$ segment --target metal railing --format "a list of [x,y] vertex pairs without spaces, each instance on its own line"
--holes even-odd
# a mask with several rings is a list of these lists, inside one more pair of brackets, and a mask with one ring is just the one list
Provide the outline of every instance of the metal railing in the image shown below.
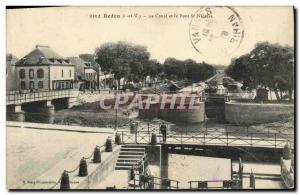
[[239,180],[210,180],[206,181],[190,181],[188,182],[190,187],[190,189],[234,189],[239,188]]
[[[273,133],[248,133],[242,136],[240,135],[230,135],[230,132],[218,132],[218,133],[207,131],[201,131],[191,132],[191,131],[187,134],[183,131],[177,132],[167,135],[166,144],[184,144],[207,145],[235,146],[261,147],[276,148],[283,148],[285,144],[289,143],[291,148],[295,147],[294,146],[293,141],[293,134]],[[139,131],[133,134],[128,132],[123,131],[119,131],[120,135],[121,135],[122,143],[127,144],[150,144],[152,132],[150,131]],[[161,134],[157,134],[157,143],[163,143],[162,136]]]
[[19,104],[29,102],[39,101],[44,100],[48,100],[58,98],[70,97],[74,97],[78,96],[79,92],[75,90],[71,89],[67,90],[63,90],[43,91],[36,92],[16,93],[7,93],[6,98],[6,105],[15,104]]
[[135,186],[137,183],[139,187],[139,189],[178,189],[179,187],[179,181],[167,178],[163,178],[150,175],[136,173],[134,178],[134,182]]

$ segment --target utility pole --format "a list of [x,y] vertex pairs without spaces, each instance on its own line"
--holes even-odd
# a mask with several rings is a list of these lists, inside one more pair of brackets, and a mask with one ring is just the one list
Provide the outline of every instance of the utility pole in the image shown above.
[[[115,132],[118,128],[118,107],[116,107],[115,110]],[[116,96],[115,97],[117,101],[118,89],[118,84],[116,88],[117,89],[115,94]]]

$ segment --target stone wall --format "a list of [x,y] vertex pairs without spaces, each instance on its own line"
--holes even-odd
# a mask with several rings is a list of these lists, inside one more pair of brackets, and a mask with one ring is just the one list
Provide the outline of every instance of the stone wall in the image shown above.
[[[120,151],[120,146],[116,146],[113,151],[114,152],[101,152],[102,158],[104,158],[104,160],[100,163],[102,164],[98,164],[90,163],[89,170],[93,171],[89,171],[89,175],[82,180],[80,182],[78,185],[74,186],[74,189],[92,189],[96,186],[114,171],[115,169],[116,162],[118,158],[118,155]],[[95,168],[91,167],[94,164]]]
[[185,109],[179,110],[181,109],[166,109],[154,108],[150,107],[150,109],[140,109],[139,112],[139,116],[145,118],[153,118],[157,117],[164,120],[171,122],[178,123],[187,123],[187,122],[191,123],[195,123],[204,122],[205,108],[204,102],[200,102],[198,106],[201,108],[197,109],[190,109],[192,110]]
[[250,103],[227,102],[225,104],[225,115],[226,121],[230,123],[243,124],[252,124],[267,123],[281,120],[285,118],[294,114],[294,105],[292,104],[270,104]]

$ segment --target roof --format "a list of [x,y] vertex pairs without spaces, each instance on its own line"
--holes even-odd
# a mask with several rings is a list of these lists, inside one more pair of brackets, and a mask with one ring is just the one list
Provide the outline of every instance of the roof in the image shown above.
[[7,65],[9,61],[10,63],[8,64],[15,64],[19,59],[15,56],[14,55],[9,53],[10,54],[6,54],[6,61]]
[[75,71],[78,78],[79,75],[82,79],[84,76],[84,70],[87,66],[87,62],[82,59],[78,57],[69,57],[67,58],[70,62],[71,63],[75,65]]
[[37,45],[35,49],[25,56],[19,60],[16,64],[17,65],[36,65],[40,64],[51,65],[72,65],[69,60],[61,56],[52,50],[51,49],[49,46],[43,46]]

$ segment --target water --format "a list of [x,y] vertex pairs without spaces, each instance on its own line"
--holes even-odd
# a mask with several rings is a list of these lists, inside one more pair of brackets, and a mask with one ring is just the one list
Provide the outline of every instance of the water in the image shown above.
[[247,136],[253,133],[266,133],[260,136],[269,136],[275,133],[293,133],[294,131],[293,121],[281,122],[270,124],[264,124],[252,126],[238,125],[227,124],[218,122],[211,119],[205,119],[205,122],[201,123],[180,123],[176,124],[156,118],[148,119],[138,117],[138,110],[131,110],[121,109],[116,112],[115,110],[104,111],[100,111],[98,107],[98,102],[95,102],[86,104],[69,109],[56,110],[54,114],[38,113],[34,113],[26,112],[25,120],[28,122],[45,123],[68,125],[74,125],[94,127],[107,127],[114,128],[117,123],[118,128],[124,128],[129,129],[132,122],[136,122],[139,124],[138,131],[146,131],[159,133],[159,127],[163,121],[168,127],[168,134],[195,134],[212,133],[216,135],[228,133],[231,135],[238,135]]

